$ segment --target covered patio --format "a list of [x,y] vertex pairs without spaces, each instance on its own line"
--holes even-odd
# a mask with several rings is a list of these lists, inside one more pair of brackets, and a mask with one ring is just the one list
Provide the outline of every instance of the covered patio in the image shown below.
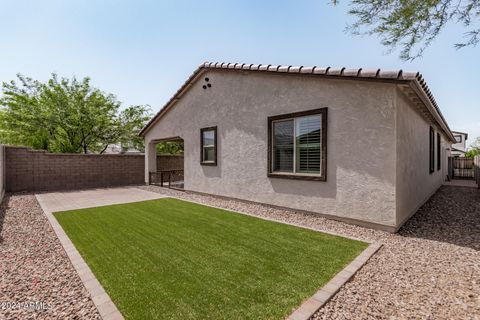
[[157,145],[161,143],[174,143],[183,145],[183,139],[180,137],[170,137],[172,138],[156,139],[151,141],[146,145],[145,152],[145,181],[147,185],[157,185],[163,187],[180,190],[184,190],[184,167],[182,162],[182,166],[165,169],[158,169],[168,167],[161,162],[166,160],[164,158],[158,157],[159,151]]

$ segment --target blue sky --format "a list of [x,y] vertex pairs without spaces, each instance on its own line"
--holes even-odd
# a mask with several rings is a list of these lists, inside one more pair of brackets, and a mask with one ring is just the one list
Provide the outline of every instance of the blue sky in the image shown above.
[[455,25],[444,31],[420,59],[405,63],[398,58],[398,53],[388,54],[375,37],[358,37],[345,32],[345,26],[353,20],[347,15],[348,1],[344,0],[337,6],[330,5],[328,0],[214,1],[86,1],[8,1],[0,0],[0,81],[12,80],[18,72],[45,81],[53,71],[63,76],[91,77],[94,85],[107,92],[115,94],[124,104],[148,104],[157,112],[199,64],[205,61],[216,61],[271,64],[335,66],[413,70],[422,72],[434,94],[451,129],[468,131],[472,138],[480,135],[480,47],[455,50],[453,44],[461,40],[463,29]]

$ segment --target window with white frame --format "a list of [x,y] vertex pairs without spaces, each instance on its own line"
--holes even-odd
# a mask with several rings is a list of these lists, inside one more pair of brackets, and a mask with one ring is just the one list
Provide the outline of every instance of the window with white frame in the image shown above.
[[270,117],[269,120],[269,176],[316,180],[326,180],[326,126],[327,108]]

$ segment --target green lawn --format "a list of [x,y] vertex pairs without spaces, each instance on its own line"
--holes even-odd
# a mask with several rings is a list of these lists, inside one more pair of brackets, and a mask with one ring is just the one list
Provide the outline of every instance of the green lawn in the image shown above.
[[55,213],[56,217],[72,241],[126,319],[282,319],[314,293],[367,247],[366,243],[256,218],[175,199],[168,198],[156,200]]

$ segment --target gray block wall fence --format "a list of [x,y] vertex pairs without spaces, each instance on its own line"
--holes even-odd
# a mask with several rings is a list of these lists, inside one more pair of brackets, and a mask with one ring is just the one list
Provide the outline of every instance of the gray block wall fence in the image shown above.
[[[4,146],[5,158],[5,188],[6,192],[68,190],[144,184],[144,170],[145,162],[143,154],[101,154],[56,154],[24,147]],[[176,170],[183,169],[183,155],[157,155],[158,170]]]

